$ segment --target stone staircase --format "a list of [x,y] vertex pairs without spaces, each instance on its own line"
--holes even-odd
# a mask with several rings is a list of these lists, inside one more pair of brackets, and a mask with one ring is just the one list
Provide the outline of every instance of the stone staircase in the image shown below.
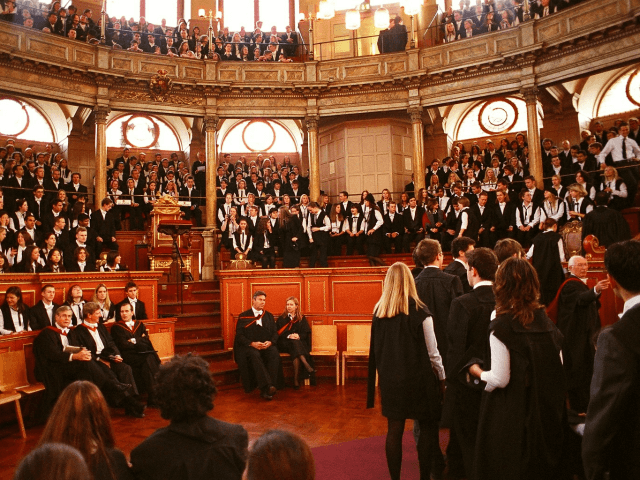
[[181,292],[176,284],[158,284],[158,317],[177,317],[175,332],[175,353],[181,355],[191,352],[198,355],[208,361],[213,377],[217,384],[225,385],[239,382],[237,366],[233,360],[232,352],[225,349],[221,330],[219,282],[213,281],[183,282]]

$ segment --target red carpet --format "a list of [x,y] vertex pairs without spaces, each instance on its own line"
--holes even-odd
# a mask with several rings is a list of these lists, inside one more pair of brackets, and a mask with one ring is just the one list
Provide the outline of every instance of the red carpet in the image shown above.
[[[389,480],[385,454],[385,436],[378,436],[332,445],[314,448],[312,450],[315,462],[317,480]],[[419,472],[417,454],[412,431],[408,430],[403,437],[403,459],[401,476],[403,480],[419,480]],[[448,430],[440,430],[440,443],[442,449],[448,441]]]

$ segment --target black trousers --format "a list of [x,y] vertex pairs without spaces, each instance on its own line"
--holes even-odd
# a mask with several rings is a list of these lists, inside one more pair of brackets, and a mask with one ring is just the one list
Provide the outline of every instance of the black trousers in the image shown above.
[[412,251],[411,248],[411,242],[419,243],[424,237],[423,233],[406,233],[403,237],[403,248],[404,252],[408,253]]
[[125,354],[123,353],[124,362],[130,366],[138,389],[142,393],[147,393],[152,396],[154,387],[156,383],[155,376],[159,370],[160,362],[156,355],[152,353],[135,353]]
[[271,385],[277,385],[280,358],[278,349],[272,345],[266,349],[260,350],[251,347],[247,349],[247,359],[254,373],[257,385],[261,390]]
[[385,235],[383,244],[385,253],[392,253],[392,245],[395,253],[402,253],[403,247],[403,234],[401,233],[394,238]]
[[310,243],[310,257],[309,264],[310,268],[314,268],[317,260],[319,262],[320,266],[325,268],[328,266],[327,257],[327,252],[328,248],[326,244],[319,244],[315,241]]

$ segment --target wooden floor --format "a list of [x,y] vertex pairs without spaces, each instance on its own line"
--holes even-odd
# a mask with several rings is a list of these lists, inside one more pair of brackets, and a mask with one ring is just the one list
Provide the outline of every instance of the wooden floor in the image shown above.
[[[386,421],[381,415],[379,405],[374,409],[366,410],[366,381],[354,380],[345,386],[337,386],[329,380],[319,380],[318,387],[304,386],[298,391],[288,388],[277,393],[272,401],[268,402],[260,398],[257,391],[246,395],[239,385],[225,388],[219,391],[212,415],[219,419],[244,425],[252,441],[269,429],[279,428],[295,432],[308,442],[311,447],[329,445],[374,436],[384,435],[386,431]],[[147,410],[145,419],[132,419],[124,416],[122,410],[112,409],[112,420],[116,436],[117,447],[127,454],[156,429],[169,423],[161,418],[158,410]],[[10,480],[18,463],[37,443],[43,430],[43,426],[28,428],[26,441],[19,436],[17,424],[0,429],[0,480]],[[407,428],[411,428],[411,422],[407,422]]]

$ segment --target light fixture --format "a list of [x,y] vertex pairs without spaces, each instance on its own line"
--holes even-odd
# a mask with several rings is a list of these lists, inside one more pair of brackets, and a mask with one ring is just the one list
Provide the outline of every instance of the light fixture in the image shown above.
[[390,21],[390,17],[389,12],[385,7],[381,7],[376,10],[374,17],[374,22],[375,28],[380,29],[385,29],[389,27]]
[[326,20],[332,19],[335,15],[335,11],[334,6],[332,2],[328,0],[324,0],[319,2],[318,13],[316,18]]
[[361,22],[360,15],[360,11],[353,9],[355,10],[348,10],[345,15],[345,28],[351,30],[357,30],[360,26]]
[[419,13],[422,6],[422,0],[405,0],[402,4],[404,8],[405,13],[408,15],[415,15]]
[[206,9],[202,8],[198,10],[198,15],[200,18],[204,18],[205,16],[205,10]]

